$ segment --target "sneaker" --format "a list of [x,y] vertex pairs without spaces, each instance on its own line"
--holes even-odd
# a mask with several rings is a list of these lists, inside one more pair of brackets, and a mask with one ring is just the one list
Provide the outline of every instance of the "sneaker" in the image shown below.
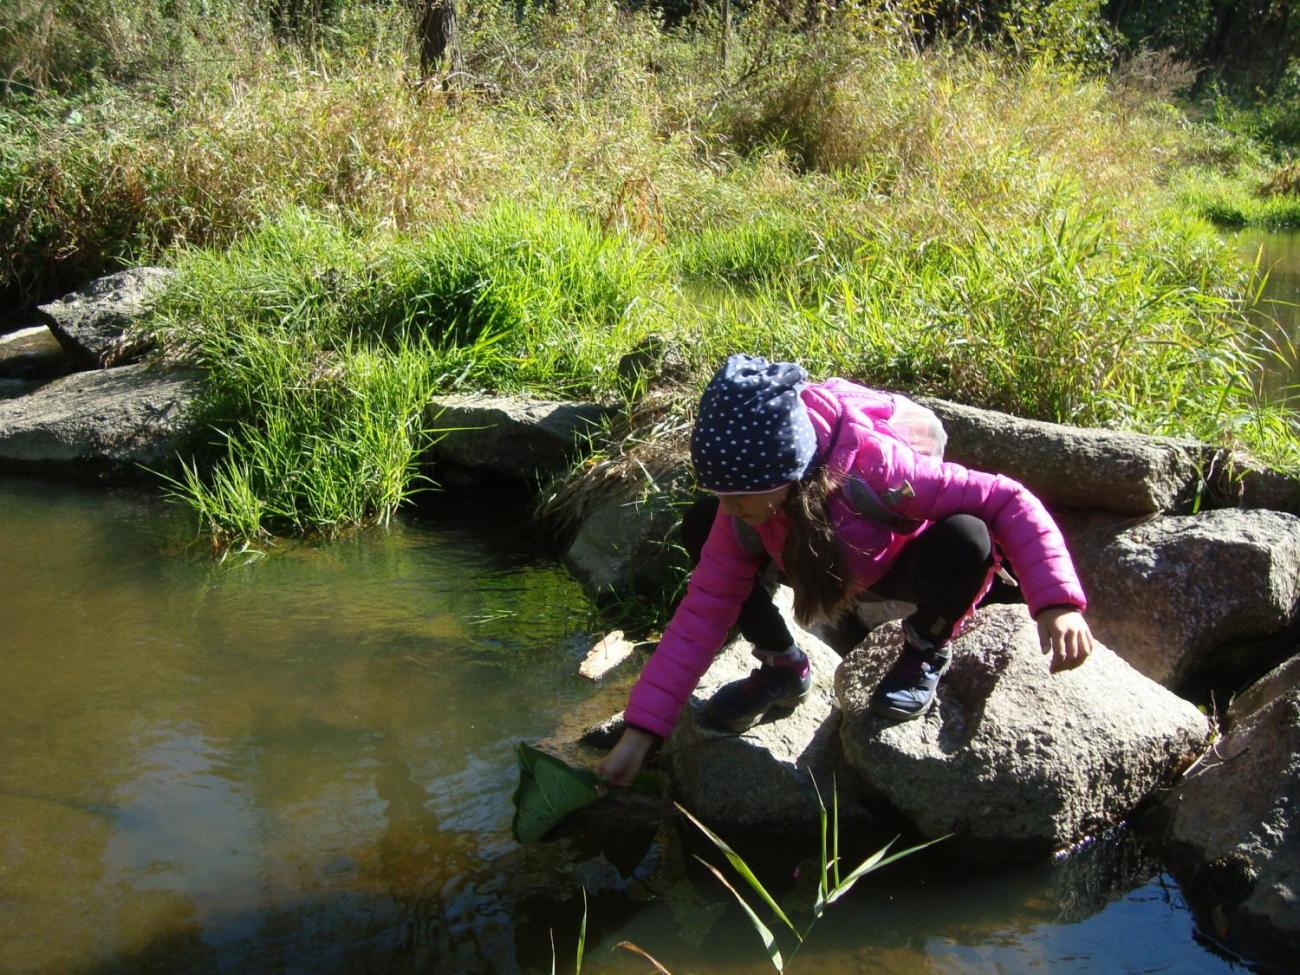
[[874,714],[899,721],[915,719],[927,713],[934,704],[937,686],[951,659],[949,654],[937,649],[919,647],[907,641],[898,659],[886,674],[872,695],[871,710]]
[[811,664],[806,656],[801,653],[795,661],[773,663],[765,661],[761,666],[753,669],[747,678],[729,683],[718,690],[705,705],[702,716],[705,722],[719,729],[735,733],[743,732],[759,722],[768,711],[778,708],[792,709],[807,697],[811,686]]

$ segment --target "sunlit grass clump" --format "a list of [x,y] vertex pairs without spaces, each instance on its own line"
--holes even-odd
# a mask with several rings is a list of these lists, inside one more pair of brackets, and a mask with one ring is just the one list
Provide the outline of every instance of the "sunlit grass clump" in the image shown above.
[[499,211],[416,238],[374,228],[358,228],[300,211],[287,212],[225,250],[196,252],[182,262],[179,282],[158,306],[153,326],[172,355],[187,359],[207,370],[209,392],[203,408],[221,454],[210,469],[189,463],[174,490],[197,509],[219,539],[247,538],[278,531],[321,532],[387,517],[419,486],[418,463],[437,426],[425,413],[434,390],[462,387],[574,389],[589,394],[612,383],[618,354],[637,340],[662,278],[653,254],[634,241],[606,233],[560,210]]
[[418,485],[418,459],[435,434],[423,408],[435,391],[462,388],[541,392],[617,401],[635,390],[616,370],[619,358],[652,332],[677,343],[697,381],[736,349],[801,361],[815,376],[841,375],[887,387],[935,393],[1032,417],[1082,424],[1126,427],[1248,445],[1284,465],[1298,461],[1288,412],[1258,403],[1254,386],[1262,353],[1247,314],[1249,274],[1203,224],[1170,218],[1136,240],[1065,188],[1033,223],[995,233],[972,218],[945,237],[908,234],[882,224],[837,230],[822,240],[787,214],[686,232],[662,242],[601,227],[561,208],[501,208],[415,236],[290,210],[226,249],[195,252],[182,262],[180,280],[158,310],[156,326],[167,349],[206,368],[209,378],[208,413],[224,455],[211,470],[188,466],[180,491],[224,538],[282,530],[313,531],[385,517]]
[[841,374],[884,386],[929,392],[1022,415],[1068,423],[1138,429],[1249,445],[1280,464],[1299,463],[1292,416],[1283,404],[1262,404],[1255,386],[1261,363],[1270,353],[1266,339],[1247,319],[1251,282],[1228,246],[1199,222],[1169,216],[1136,241],[1127,238],[1113,217],[1091,210],[1064,190],[1056,207],[1045,209],[1033,223],[995,233],[971,218],[946,237],[911,236],[884,225],[862,228],[850,236],[851,245],[809,260],[818,284],[806,298],[783,286],[716,297],[690,320],[689,343],[703,362],[717,362],[735,348],[801,360],[816,375]]
[[1300,186],[1295,185],[1295,176],[1287,177],[1287,173],[1295,170],[1295,166],[1266,175],[1258,170],[1228,174],[1211,170],[1197,169],[1181,174],[1175,184],[1178,196],[1188,208],[1223,226],[1234,227],[1252,226],[1273,229],[1300,228]]

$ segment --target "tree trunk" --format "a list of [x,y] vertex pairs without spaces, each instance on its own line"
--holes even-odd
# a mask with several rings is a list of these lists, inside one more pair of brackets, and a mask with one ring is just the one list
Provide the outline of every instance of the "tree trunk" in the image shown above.
[[443,82],[443,88],[460,88],[464,70],[460,47],[455,0],[416,0],[416,27],[420,50],[420,66],[421,78],[425,81],[430,81],[437,72],[445,67],[447,72]]
[[721,0],[721,23],[720,56],[721,66],[724,71],[728,66],[730,51],[730,29],[731,23],[730,0]]

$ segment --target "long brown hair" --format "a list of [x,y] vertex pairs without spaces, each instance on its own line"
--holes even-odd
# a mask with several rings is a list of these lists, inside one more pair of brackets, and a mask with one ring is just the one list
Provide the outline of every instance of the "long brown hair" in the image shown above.
[[784,571],[794,593],[795,620],[804,625],[817,620],[834,620],[844,608],[850,597],[851,573],[830,512],[830,503],[842,479],[823,466],[794,484],[783,504],[789,527],[783,550]]

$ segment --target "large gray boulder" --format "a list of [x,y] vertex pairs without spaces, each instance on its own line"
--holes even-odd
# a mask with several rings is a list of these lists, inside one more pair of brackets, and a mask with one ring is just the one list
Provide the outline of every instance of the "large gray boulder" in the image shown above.
[[1226,733],[1207,757],[1176,784],[1161,809],[1166,857],[1204,929],[1245,957],[1264,962],[1279,972],[1295,971],[1300,959],[1300,657],[1294,657],[1240,696],[1226,712]]
[[1211,469],[1209,480],[1212,491],[1208,506],[1221,507],[1262,508],[1300,514],[1300,477],[1270,469],[1248,454],[1236,450],[1225,457],[1219,452],[1213,452],[1206,467]]
[[1222,509],[1191,516],[1170,516],[1077,539],[1072,552],[1090,602],[1088,617],[1095,634],[1146,676],[1172,689],[1189,691],[1208,683],[1234,689],[1278,659],[1280,639],[1300,614],[1300,517],[1275,511]]
[[669,540],[679,521],[678,511],[661,495],[651,495],[641,498],[611,497],[595,505],[584,517],[564,556],[565,565],[592,598],[648,595],[663,588],[671,572],[673,550]]
[[75,474],[87,473],[116,478],[141,476],[143,467],[156,468],[172,464],[175,453],[191,432],[187,417],[200,386],[195,373],[151,370],[143,364],[115,369],[77,373],[51,382],[22,397],[0,401],[0,469]]
[[155,267],[137,267],[99,278],[80,290],[38,307],[39,313],[77,368],[99,368],[129,361],[148,350],[148,340],[127,333],[128,326],[146,311],[149,303],[167,286],[175,272]]
[[432,429],[445,431],[432,450],[435,460],[486,474],[531,480],[559,473],[585,449],[586,439],[597,432],[608,411],[598,405],[479,394],[446,394],[435,397],[426,409],[425,420]]
[[792,622],[790,590],[781,588],[775,599],[800,645],[812,660],[813,686],[808,698],[788,714],[773,715],[741,735],[718,731],[702,723],[700,711],[713,693],[729,682],[745,678],[758,663],[748,642],[738,638],[722,650],[702,679],[663,750],[675,796],[682,805],[705,822],[745,831],[814,837],[819,824],[818,789],[829,807],[832,783],[837,781],[841,822],[860,825],[872,818],[861,794],[839,757],[839,715],[834,701],[833,676],[840,659],[827,645]]
[[1203,749],[1209,722],[1196,708],[1143,677],[1102,645],[1078,670],[1052,675],[1038,645],[1037,629],[1024,606],[999,605],[982,607],[968,629],[953,642],[954,662],[940,686],[938,706],[922,719],[900,723],[874,717],[869,710],[870,694],[901,649],[901,626],[884,625],[846,659],[836,675],[835,690],[845,716],[841,733],[846,760],[864,781],[929,837],[958,834],[957,848],[974,857],[1041,857],[1072,845],[1120,821]]
[[969,467],[1004,474],[1026,485],[1049,506],[1111,511],[1124,514],[1145,514],[1175,509],[1192,498],[1199,478],[1198,461],[1205,447],[1197,442],[1077,427],[1025,419],[932,398],[922,398],[918,400],[940,417],[948,436],[945,458]]

